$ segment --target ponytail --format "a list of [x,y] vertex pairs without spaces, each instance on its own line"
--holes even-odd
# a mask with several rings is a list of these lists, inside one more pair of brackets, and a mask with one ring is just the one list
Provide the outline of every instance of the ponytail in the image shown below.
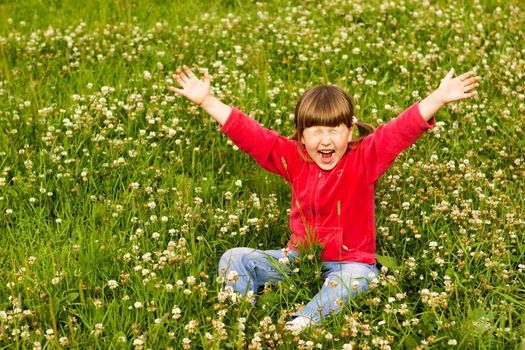
[[373,126],[370,124],[358,121],[353,124],[357,126],[359,134],[357,139],[351,141],[349,146],[352,150],[353,149],[357,148],[362,140],[367,136],[373,134],[375,130]]

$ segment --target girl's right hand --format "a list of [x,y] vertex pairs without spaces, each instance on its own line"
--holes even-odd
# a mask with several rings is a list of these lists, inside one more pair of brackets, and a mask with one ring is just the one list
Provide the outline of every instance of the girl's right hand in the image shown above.
[[207,70],[204,72],[204,76],[202,80],[198,79],[192,71],[188,67],[183,65],[184,72],[179,69],[178,68],[173,77],[178,83],[182,88],[169,87],[170,90],[176,93],[181,95],[200,106],[211,96],[210,91],[210,77]]

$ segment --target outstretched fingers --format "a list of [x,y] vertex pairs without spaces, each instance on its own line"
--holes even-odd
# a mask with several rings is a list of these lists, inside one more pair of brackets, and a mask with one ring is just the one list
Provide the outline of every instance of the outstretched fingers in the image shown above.
[[472,91],[474,92],[466,93],[465,92],[464,97],[465,99],[473,97],[477,95],[477,91]]
[[471,77],[475,75],[476,74],[472,71],[470,71],[465,73],[464,73],[457,77],[460,81],[464,81]]
[[178,68],[174,74],[173,73],[173,77],[183,88],[188,81],[188,77],[179,69]]
[[193,72],[185,65],[184,64],[183,68],[186,74],[189,79],[197,79],[197,78]]
[[478,76],[472,76],[474,77],[469,77],[465,79],[462,81],[463,85],[463,91],[466,93],[471,90],[479,86],[479,80],[482,79]]
[[210,76],[208,70],[209,69],[205,69],[204,74],[204,80],[206,83],[210,83]]
[[183,91],[184,90],[180,89],[170,86],[169,88],[168,86],[168,89],[180,95],[184,95],[183,92]]
[[479,83],[477,82],[475,82],[464,86],[464,92],[467,92],[479,86]]

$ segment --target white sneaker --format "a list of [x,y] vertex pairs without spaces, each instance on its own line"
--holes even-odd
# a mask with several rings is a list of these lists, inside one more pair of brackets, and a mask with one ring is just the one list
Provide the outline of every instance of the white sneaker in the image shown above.
[[285,328],[286,329],[292,332],[292,334],[296,335],[300,333],[306,328],[314,325],[315,323],[312,319],[305,316],[299,316],[286,323]]

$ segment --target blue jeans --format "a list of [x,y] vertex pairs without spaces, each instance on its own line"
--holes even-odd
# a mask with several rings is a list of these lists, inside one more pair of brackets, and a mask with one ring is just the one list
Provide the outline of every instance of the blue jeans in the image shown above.
[[[223,254],[219,263],[219,275],[225,277],[225,282],[230,285],[241,295],[245,295],[249,292],[256,293],[267,282],[276,282],[283,279],[286,272],[293,263],[294,259],[298,257],[299,253],[289,250],[258,250],[250,248],[233,248]],[[378,276],[377,266],[356,262],[323,262],[324,268],[322,277],[326,280],[321,289],[303,309],[294,314],[294,316],[306,316],[317,322],[332,312],[337,313],[350,297],[354,297],[368,289],[368,285],[371,279]]]

